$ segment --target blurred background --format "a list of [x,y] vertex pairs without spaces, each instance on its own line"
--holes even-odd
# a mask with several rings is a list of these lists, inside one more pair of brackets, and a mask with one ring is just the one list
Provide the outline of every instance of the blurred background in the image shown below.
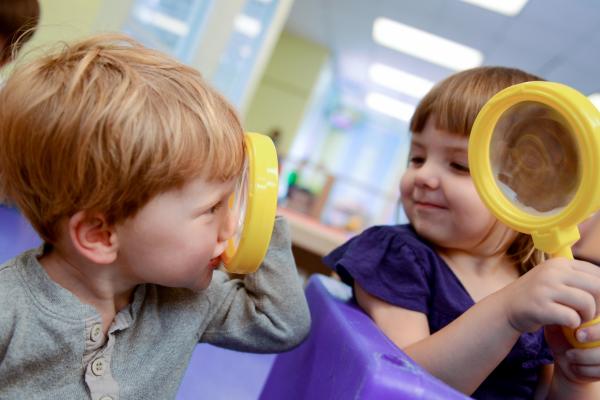
[[513,66],[571,86],[598,102],[600,95],[600,75],[598,71],[600,40],[600,2],[596,0],[216,0],[40,0],[42,13],[39,29],[28,48],[78,38],[94,32],[117,31],[128,33],[147,45],[170,54],[197,69],[237,107],[247,130],[270,135],[276,144],[281,166],[280,211],[291,220],[296,253],[305,265],[313,265],[320,257],[355,233],[371,225],[406,221],[397,203],[399,180],[407,162],[408,122],[417,102],[436,82],[457,71],[481,65]]

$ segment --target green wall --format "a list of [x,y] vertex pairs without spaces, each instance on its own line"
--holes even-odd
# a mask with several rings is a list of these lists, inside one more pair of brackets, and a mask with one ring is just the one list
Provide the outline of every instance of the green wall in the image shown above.
[[322,68],[329,58],[329,51],[324,47],[284,31],[280,37],[267,66],[246,114],[245,127],[248,131],[254,131],[267,134],[278,128],[281,134],[279,151],[283,154],[287,154],[290,145],[300,126]]
[[40,0],[41,18],[36,32],[33,38],[27,45],[25,50],[62,41],[71,41],[88,35],[94,32],[105,31],[119,31],[127,14],[133,0]]
[[[281,132],[279,152],[286,154],[303,118],[322,68],[329,59],[329,51],[324,47],[284,31],[281,35],[268,63],[263,76],[257,88],[246,113],[245,129],[268,134],[275,128]],[[40,0],[41,16],[39,27],[34,37],[27,45],[23,52],[60,41],[70,41],[100,31],[119,31],[134,0]],[[3,72],[9,72],[10,67]]]
[[[44,48],[49,44],[59,41],[67,41],[90,33],[94,23],[98,15],[98,11],[102,0],[87,0],[83,1],[71,0],[40,0],[40,20],[34,36],[24,47],[19,55],[22,57],[27,57],[29,53],[38,48]],[[8,64],[0,73],[0,78],[9,74],[13,66],[12,64]]]
[[84,36],[92,32],[92,29],[97,17],[102,0],[87,0],[83,1],[71,0],[40,0],[41,17],[38,28],[31,42],[27,46],[27,50],[36,47],[59,41],[69,41],[79,37]]

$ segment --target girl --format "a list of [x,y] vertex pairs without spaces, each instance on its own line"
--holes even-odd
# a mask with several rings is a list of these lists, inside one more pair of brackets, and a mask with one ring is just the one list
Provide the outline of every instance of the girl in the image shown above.
[[[519,70],[495,67],[483,67],[457,73],[438,84],[420,103],[410,123],[412,138],[408,167],[401,180],[401,201],[411,224],[403,226],[379,226],[368,229],[325,257],[325,262],[353,287],[357,302],[393,341],[418,363],[435,376],[457,389],[476,398],[495,399],[544,397],[555,398],[600,398],[600,390],[595,382],[600,376],[600,349],[571,349],[562,335],[560,324],[575,328],[597,314],[600,291],[600,269],[586,262],[561,259],[544,260],[542,254],[534,249],[530,237],[513,231],[495,219],[479,198],[469,173],[467,154],[468,136],[479,109],[498,91],[517,83],[542,79]],[[579,341],[593,340],[600,332],[600,328],[593,327],[576,332]]]

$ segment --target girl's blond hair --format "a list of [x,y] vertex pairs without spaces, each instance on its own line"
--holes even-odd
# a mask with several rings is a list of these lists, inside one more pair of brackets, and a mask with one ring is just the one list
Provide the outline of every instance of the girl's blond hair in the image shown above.
[[[518,83],[530,81],[542,81],[542,78],[517,69],[501,67],[480,67],[463,71],[450,76],[438,84],[421,100],[410,122],[410,130],[414,133],[422,132],[428,119],[433,118],[436,128],[464,136],[469,136],[476,117],[483,106],[490,98],[501,90]],[[523,273],[530,269],[544,260],[544,254],[534,248],[532,238],[528,235],[519,233],[517,237],[509,247],[507,254],[520,265],[520,269]]]
[[198,72],[158,52],[146,48],[124,35],[97,35],[70,45],[63,45],[62,49],[16,68],[0,92],[0,194],[18,206],[44,240],[51,243],[57,240],[58,221],[79,211],[102,212],[111,225],[132,216],[156,194],[179,187],[192,178],[200,177],[210,180],[225,181],[241,174],[244,162],[243,131],[239,120],[232,106],[203,80]]

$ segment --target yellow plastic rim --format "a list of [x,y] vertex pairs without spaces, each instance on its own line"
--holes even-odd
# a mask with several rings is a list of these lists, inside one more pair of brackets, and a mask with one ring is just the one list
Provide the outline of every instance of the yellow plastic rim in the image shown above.
[[[599,114],[594,105],[584,95],[569,87],[555,82],[526,82],[504,89],[487,102],[476,118],[469,140],[469,164],[472,178],[483,201],[496,217],[515,230],[532,235],[537,248],[551,254],[559,254],[566,247],[570,247],[580,236],[575,226],[600,207],[600,186],[597,182],[600,168],[600,121]],[[558,213],[550,215],[532,215],[521,209],[510,201],[496,184],[490,160],[490,146],[494,129],[502,114],[511,107],[520,103],[529,101],[543,104],[557,111],[568,124],[579,151],[581,179],[571,202]]]
[[278,165],[276,149],[271,139],[264,135],[256,133],[245,133],[245,144],[248,160],[246,209],[243,224],[243,230],[238,242],[233,238],[228,241],[228,245],[222,257],[225,267],[230,273],[245,274],[255,272],[259,267],[266,254],[271,239],[277,207],[278,179]]
[[[600,167],[600,114],[588,98],[568,86],[551,82],[528,82],[509,87],[500,92],[487,102],[478,115],[470,135],[468,152],[471,175],[482,200],[497,218],[515,230],[532,236],[535,247],[553,256],[560,256],[572,259],[571,245],[580,237],[576,226],[600,207],[600,186],[598,182]],[[569,125],[569,131],[577,143],[581,176],[574,196],[566,207],[555,214],[547,215],[532,215],[512,203],[497,186],[490,159],[492,137],[496,125],[503,113],[516,104],[529,101],[543,104],[558,112]],[[575,336],[575,330],[563,326],[563,331],[570,344],[579,348],[587,348],[600,346],[600,341],[585,343],[578,342]],[[600,316],[581,325],[585,327],[600,323]]]

